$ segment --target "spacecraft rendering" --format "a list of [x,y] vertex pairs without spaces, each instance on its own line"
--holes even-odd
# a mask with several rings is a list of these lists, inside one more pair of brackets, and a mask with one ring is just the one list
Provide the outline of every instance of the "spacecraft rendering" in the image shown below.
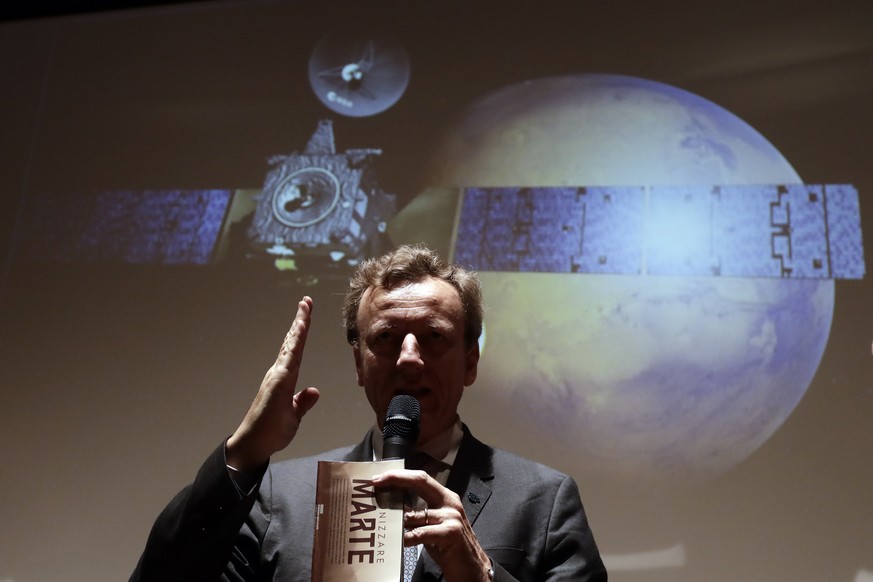
[[[442,188],[418,196],[426,210],[410,218],[396,211],[396,195],[383,191],[371,163],[381,149],[336,151],[332,121],[321,120],[302,153],[274,156],[261,190],[119,190],[37,197],[24,210],[16,244],[17,260],[99,263],[211,264],[229,255],[267,263],[279,270],[323,276],[326,268],[343,270],[392,246],[392,224],[411,222],[406,234],[448,252],[452,260],[481,271],[683,276],[860,279],[865,275],[858,191],[850,184],[795,184],[777,185],[492,187]],[[245,228],[245,238],[229,235],[238,226]],[[435,230],[438,245],[426,235]]]

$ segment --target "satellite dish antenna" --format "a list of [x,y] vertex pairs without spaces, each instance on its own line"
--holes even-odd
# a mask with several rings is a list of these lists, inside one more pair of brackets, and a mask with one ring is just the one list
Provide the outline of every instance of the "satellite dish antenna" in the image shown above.
[[393,39],[379,35],[333,33],[323,38],[316,46],[309,60],[309,80],[314,92],[324,105],[339,114],[351,117],[363,117],[378,114],[394,105],[405,92],[410,76],[410,65],[407,53],[403,46]]

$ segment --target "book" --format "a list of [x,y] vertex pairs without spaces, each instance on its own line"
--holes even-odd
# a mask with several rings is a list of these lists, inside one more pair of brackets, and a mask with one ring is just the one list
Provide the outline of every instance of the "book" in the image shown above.
[[345,582],[351,580],[362,582],[396,582],[402,578],[403,556],[403,490],[375,489],[371,476],[386,471],[405,467],[402,459],[383,461],[360,462],[318,461],[314,537],[312,560],[312,582]]

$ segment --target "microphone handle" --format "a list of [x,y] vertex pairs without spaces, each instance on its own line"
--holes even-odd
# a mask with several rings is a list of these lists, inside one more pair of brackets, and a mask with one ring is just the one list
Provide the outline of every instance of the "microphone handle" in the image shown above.
[[407,439],[401,436],[393,436],[385,439],[383,443],[383,460],[398,459],[405,459],[414,449],[414,443]]

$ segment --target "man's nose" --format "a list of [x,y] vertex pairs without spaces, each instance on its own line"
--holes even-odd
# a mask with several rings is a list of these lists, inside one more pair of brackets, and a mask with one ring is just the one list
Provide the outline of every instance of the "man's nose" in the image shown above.
[[398,356],[397,365],[400,368],[414,369],[420,367],[423,363],[421,356],[420,346],[415,335],[410,333],[405,336],[401,344],[400,352]]

